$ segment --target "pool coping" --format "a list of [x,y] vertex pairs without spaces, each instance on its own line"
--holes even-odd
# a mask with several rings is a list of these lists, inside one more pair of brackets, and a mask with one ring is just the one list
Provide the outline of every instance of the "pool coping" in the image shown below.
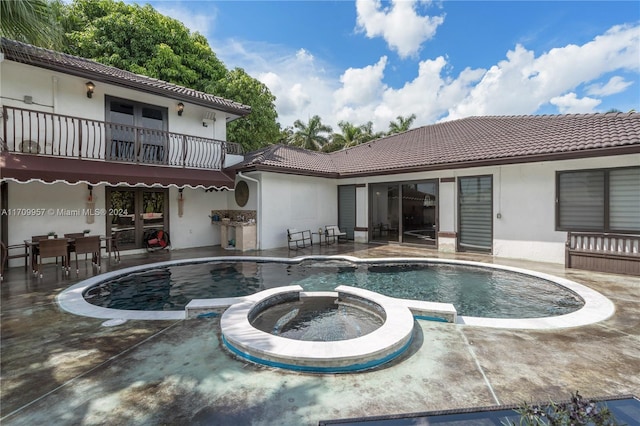
[[[540,318],[516,318],[512,319],[457,316],[455,322],[461,325],[495,328],[540,330],[577,327],[600,322],[612,316],[615,311],[614,303],[598,292],[586,286],[564,278],[544,273],[521,268],[471,261],[431,258],[363,258],[341,255],[324,256],[320,255],[310,255],[290,258],[255,256],[220,256],[166,261],[120,269],[95,276],[82,281],[66,289],[56,296],[57,303],[65,311],[78,315],[106,319],[145,320],[182,320],[187,318],[187,308],[183,311],[154,311],[120,310],[105,308],[90,304],[84,299],[83,294],[89,288],[101,282],[145,270],[177,265],[211,262],[276,262],[294,264],[312,260],[333,261],[345,261],[357,264],[382,263],[421,263],[461,265],[516,272],[550,281],[566,288],[583,299],[585,305],[580,309],[569,314]],[[212,304],[211,309],[215,307],[222,310],[234,304],[249,301],[256,294],[242,297],[213,299],[195,299],[189,303],[203,307],[207,304]],[[419,306],[425,303],[438,303],[403,299],[398,299],[410,306]]]
[[[360,371],[373,368],[390,361],[404,352],[411,343],[414,325],[414,317],[405,304],[396,299],[363,289],[340,285],[335,292],[308,292],[298,285],[273,288],[254,294],[253,300],[235,304],[229,307],[221,317],[220,326],[223,342],[230,351],[243,358],[264,365],[299,371],[321,373],[334,373]],[[268,299],[282,297],[296,293],[302,298],[331,296],[347,300],[351,298],[364,300],[376,304],[382,308],[386,316],[384,323],[371,333],[345,340],[329,341],[306,341],[281,337],[255,328],[250,321],[250,314],[254,308]]]

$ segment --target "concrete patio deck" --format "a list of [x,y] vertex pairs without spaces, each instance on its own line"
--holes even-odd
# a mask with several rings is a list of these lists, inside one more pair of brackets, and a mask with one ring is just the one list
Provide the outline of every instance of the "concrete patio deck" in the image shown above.
[[[51,264],[46,267],[44,279],[35,279],[22,268],[10,268],[0,286],[1,361],[0,423],[7,425],[80,424],[313,425],[321,420],[517,403],[525,401],[565,400],[577,389],[583,396],[602,396],[640,393],[640,278],[566,269],[562,266],[465,254],[447,255],[423,248],[343,243],[288,252],[288,249],[251,252],[256,255],[281,257],[314,254],[346,254],[359,257],[443,257],[515,266],[564,277],[597,290],[614,302],[617,311],[611,318],[596,324],[575,328],[542,331],[495,329],[418,320],[413,344],[408,353],[384,368],[363,373],[318,375],[277,370],[250,364],[232,357],[220,345],[219,318],[209,318],[174,321],[129,321],[113,327],[103,326],[104,320],[77,316],[59,310],[54,297],[65,288],[93,274],[89,263],[81,267],[79,275],[65,276]],[[234,253],[215,247],[126,256],[117,264],[102,263],[106,270],[172,259],[226,255]]]

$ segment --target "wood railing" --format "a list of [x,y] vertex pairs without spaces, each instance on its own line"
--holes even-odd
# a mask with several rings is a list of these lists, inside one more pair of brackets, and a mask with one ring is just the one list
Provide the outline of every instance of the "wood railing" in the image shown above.
[[241,145],[224,141],[146,128],[131,126],[64,115],[13,107],[2,106],[4,150],[16,153],[45,155],[59,157],[163,165],[179,167],[219,170],[223,168],[226,154],[242,154]]
[[567,237],[565,263],[566,268],[573,268],[604,272],[636,275],[640,275],[640,235],[584,232],[569,232]]

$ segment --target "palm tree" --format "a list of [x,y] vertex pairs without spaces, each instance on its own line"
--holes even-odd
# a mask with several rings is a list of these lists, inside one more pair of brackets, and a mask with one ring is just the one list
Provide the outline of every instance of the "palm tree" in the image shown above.
[[324,146],[323,149],[324,152],[331,152],[358,145],[383,136],[385,132],[373,132],[373,123],[370,121],[363,125],[357,126],[349,122],[341,121],[337,124],[341,128],[341,133],[333,133],[331,143]]
[[384,132],[374,132],[373,129],[373,123],[370,121],[365,124],[361,126],[363,134],[363,138],[362,143],[367,142],[371,140],[378,139],[384,136]]
[[336,149],[346,148],[352,146],[362,143],[362,126],[357,126],[349,122],[345,121],[340,121],[338,124],[341,130],[341,133],[334,133],[332,136],[332,142],[335,146]]
[[331,126],[322,124],[321,119],[318,115],[313,115],[307,124],[298,119],[293,124],[294,129],[293,140],[293,144],[309,150],[319,150],[330,141],[328,137],[322,134],[325,133],[330,134],[332,130]]
[[413,122],[416,118],[416,114],[412,114],[406,118],[402,116],[397,116],[396,121],[391,121],[389,124],[389,128],[388,135],[399,133],[409,130]]
[[60,12],[61,7],[59,2],[50,2],[46,0],[17,0],[3,1],[0,2],[0,34],[4,37],[17,40],[36,45],[49,48],[54,48],[62,46],[62,33],[61,28],[55,16]]

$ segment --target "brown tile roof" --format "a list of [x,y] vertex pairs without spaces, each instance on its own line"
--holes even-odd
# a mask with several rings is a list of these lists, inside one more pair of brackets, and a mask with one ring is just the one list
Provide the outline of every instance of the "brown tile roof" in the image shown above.
[[235,169],[245,170],[257,167],[262,170],[267,170],[272,169],[278,172],[287,172],[296,174],[329,176],[338,177],[337,170],[333,162],[330,154],[308,150],[296,147],[281,145],[271,145],[259,150],[246,154],[243,162],[233,167]]
[[472,117],[425,126],[333,153],[325,154],[279,145],[248,154],[245,162],[237,167],[241,169],[268,169],[291,173],[345,177],[457,168],[496,164],[508,164],[633,153],[640,153],[640,113],[607,113],[602,114],[549,115],[531,116],[496,116]]
[[140,90],[206,107],[223,111],[240,116],[244,116],[250,113],[251,107],[237,102],[156,79],[126,71],[90,60],[34,46],[5,38],[0,38],[0,49],[4,54],[6,59],[34,66],[111,84],[136,90]]

